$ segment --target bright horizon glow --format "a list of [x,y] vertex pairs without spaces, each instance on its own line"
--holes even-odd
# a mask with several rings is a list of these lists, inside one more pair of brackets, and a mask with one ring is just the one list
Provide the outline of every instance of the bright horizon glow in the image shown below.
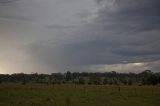
[[109,64],[103,65],[94,65],[90,66],[90,70],[94,71],[95,70],[102,72],[108,72],[113,71],[125,73],[127,72],[131,72],[138,73],[142,71],[147,69],[151,69],[152,68],[148,66],[148,63],[128,63],[126,64],[111,64],[107,65]]
[[133,63],[133,65],[137,66],[141,66],[145,64],[143,63]]

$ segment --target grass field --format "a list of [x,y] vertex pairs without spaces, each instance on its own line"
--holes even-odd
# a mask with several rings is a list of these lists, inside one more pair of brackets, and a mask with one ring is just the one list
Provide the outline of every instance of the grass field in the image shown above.
[[42,85],[34,84],[29,84],[25,85],[17,84],[0,84],[0,106],[160,106],[160,87],[156,86],[155,87],[151,86],[122,86],[118,87],[118,86],[88,85],[46,85],[40,84]]

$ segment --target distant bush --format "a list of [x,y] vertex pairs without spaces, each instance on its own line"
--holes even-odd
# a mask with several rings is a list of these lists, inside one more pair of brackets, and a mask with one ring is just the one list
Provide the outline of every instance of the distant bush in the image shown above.
[[128,85],[132,85],[133,83],[132,79],[129,79],[128,81]]
[[158,84],[158,79],[156,75],[150,75],[147,79],[147,83],[150,85],[154,85]]
[[89,78],[89,82],[95,85],[100,85],[101,83],[102,82],[100,77],[96,76],[92,76],[90,77]]
[[26,84],[26,80],[25,79],[22,81],[22,85],[25,85]]
[[80,77],[78,81],[78,84],[85,84],[85,79],[82,77]]
[[123,81],[124,86],[125,85],[127,85],[127,80],[125,78]]
[[65,78],[66,81],[71,81],[72,79],[72,73],[69,71],[67,71]]
[[88,81],[88,85],[92,85],[92,82],[90,81]]
[[108,78],[104,78],[103,83],[104,85],[108,84]]
[[117,79],[113,79],[114,85],[118,85],[118,83]]
[[113,84],[113,80],[111,78],[109,81],[109,85],[112,85]]

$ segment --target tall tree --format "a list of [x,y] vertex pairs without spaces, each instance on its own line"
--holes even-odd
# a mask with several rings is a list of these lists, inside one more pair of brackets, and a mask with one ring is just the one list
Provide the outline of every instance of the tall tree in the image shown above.
[[72,79],[72,75],[70,71],[67,71],[65,78],[66,81],[71,81]]
[[147,78],[147,81],[149,85],[154,85],[158,84],[158,79],[156,75],[153,74],[151,75]]

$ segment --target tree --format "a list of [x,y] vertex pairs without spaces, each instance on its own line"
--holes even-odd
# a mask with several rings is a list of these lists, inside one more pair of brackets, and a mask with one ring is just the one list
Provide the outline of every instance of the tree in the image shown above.
[[100,85],[101,83],[101,78],[97,76],[92,76],[89,78],[89,82],[96,85]]
[[85,79],[82,77],[80,77],[78,83],[79,84],[85,84]]
[[64,78],[64,76],[60,73],[53,73],[51,74],[52,78],[52,79],[57,80],[63,80]]
[[71,81],[72,79],[72,75],[70,71],[67,71],[65,78],[66,81]]
[[132,85],[133,83],[132,79],[130,78],[128,81],[128,85]]
[[142,84],[145,85],[147,84],[147,82],[146,78],[142,78],[141,81]]
[[108,79],[106,78],[104,78],[103,83],[104,85],[108,84]]
[[22,85],[25,85],[26,84],[26,80],[24,79],[23,78]]
[[88,85],[92,85],[92,83],[89,79],[88,84]]
[[113,78],[115,79],[113,79],[114,85],[118,85],[118,83],[117,79]]
[[141,74],[140,72],[141,81],[143,85],[149,84],[148,79],[148,78],[154,73],[150,71],[152,70],[147,70],[143,71]]
[[158,83],[160,83],[160,73],[158,76]]
[[126,77],[123,81],[123,84],[126,85],[127,85],[127,81]]
[[113,83],[113,79],[111,77],[109,80],[109,84],[112,85]]
[[158,79],[156,75],[153,74],[151,75],[147,78],[147,83],[150,85],[154,85],[158,84]]

